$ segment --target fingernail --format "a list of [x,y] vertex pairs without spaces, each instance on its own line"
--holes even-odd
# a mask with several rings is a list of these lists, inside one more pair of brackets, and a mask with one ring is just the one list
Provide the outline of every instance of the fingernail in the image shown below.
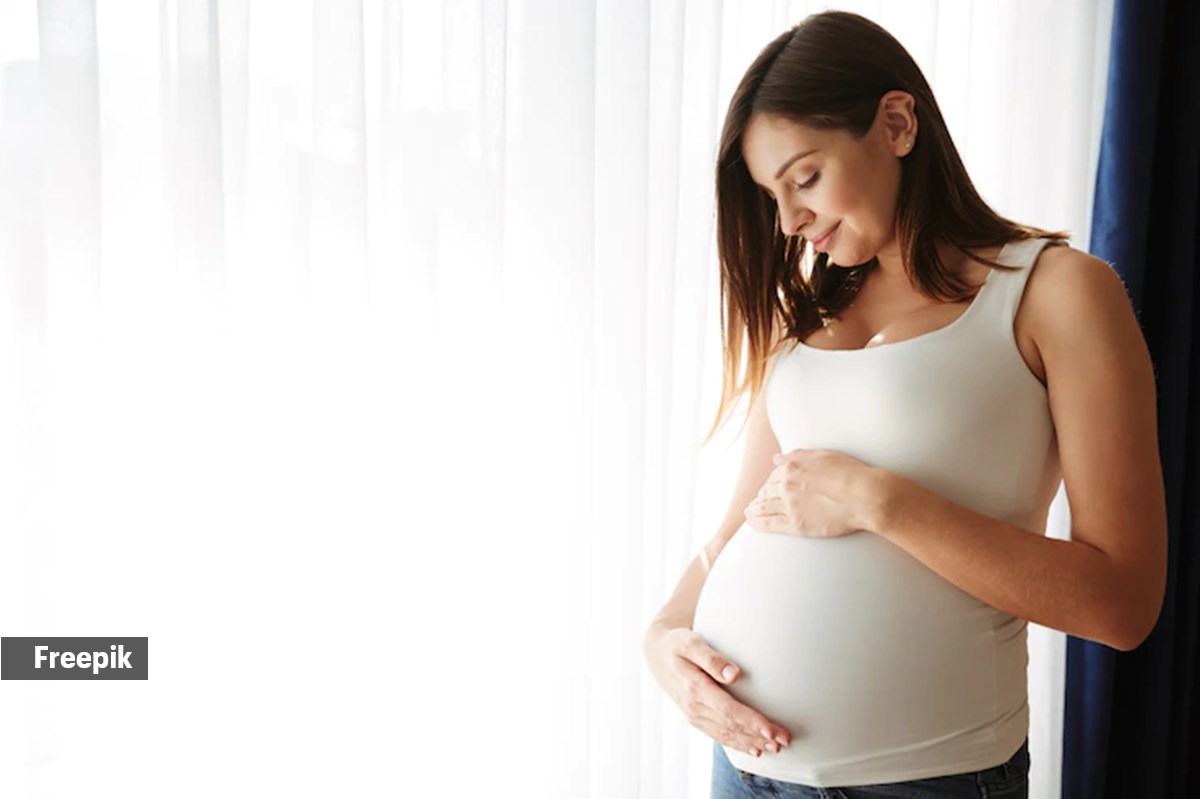
[[774,740],[778,742],[778,744],[782,747],[787,745],[786,738],[782,735],[777,735]]
[[727,665],[722,671],[722,675],[723,679],[727,681],[732,680],[737,670],[731,665]]

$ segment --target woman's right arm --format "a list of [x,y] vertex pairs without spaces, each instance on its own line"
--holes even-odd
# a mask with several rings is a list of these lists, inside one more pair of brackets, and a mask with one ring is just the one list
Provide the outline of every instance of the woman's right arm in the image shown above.
[[[643,640],[644,657],[655,679],[685,715],[691,725],[723,744],[759,757],[762,749],[777,751],[791,740],[790,733],[752,708],[737,701],[721,686],[731,684],[741,675],[738,667],[691,630],[697,603],[711,564],[745,522],[744,508],[755,498],[775,467],[773,457],[780,449],[766,416],[765,392],[760,392],[751,411],[741,472],[726,516],[717,533],[689,565],[671,597],[647,628]],[[732,677],[722,676],[727,667],[733,667]]]
[[745,508],[754,500],[774,469],[773,456],[780,452],[780,446],[771,428],[766,414],[765,391],[759,392],[747,424],[746,441],[741,469],[726,515],[714,536],[691,562],[668,601],[654,618],[647,632],[678,627],[692,627],[697,602],[709,570],[723,549],[745,522]]

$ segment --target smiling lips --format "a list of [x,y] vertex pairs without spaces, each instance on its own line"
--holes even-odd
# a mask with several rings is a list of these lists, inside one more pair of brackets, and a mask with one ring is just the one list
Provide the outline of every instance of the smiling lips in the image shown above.
[[814,248],[820,252],[824,252],[827,245],[840,224],[840,222],[835,225],[818,239],[814,239],[810,240]]

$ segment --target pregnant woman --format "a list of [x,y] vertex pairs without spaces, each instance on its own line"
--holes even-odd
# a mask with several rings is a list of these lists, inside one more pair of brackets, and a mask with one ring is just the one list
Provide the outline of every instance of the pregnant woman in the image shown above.
[[[1026,627],[1028,620],[1122,650],[1134,649],[1151,632],[1161,607],[1166,579],[1166,509],[1157,445],[1154,374],[1142,333],[1118,275],[1106,262],[1067,246],[1068,235],[1020,225],[998,215],[975,193],[929,87],[913,59],[888,32],[854,13],[828,12],[811,16],[765,47],[735,90],[722,133],[716,181],[726,380],[717,422],[749,386],[745,459],[727,517],[644,634],[648,668],[692,725],[714,739],[712,797],[1027,797],[1029,768]],[[1048,509],[1061,479],[1071,508],[1071,541],[1044,536]],[[743,344],[748,352],[747,375],[738,384]]]

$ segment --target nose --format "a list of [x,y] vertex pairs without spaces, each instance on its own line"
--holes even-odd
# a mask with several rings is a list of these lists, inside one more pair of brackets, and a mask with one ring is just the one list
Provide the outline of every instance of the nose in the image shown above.
[[777,219],[778,217],[781,233],[785,236],[798,236],[802,227],[800,223],[802,215],[798,213],[794,215],[789,211],[781,206],[777,208]]

